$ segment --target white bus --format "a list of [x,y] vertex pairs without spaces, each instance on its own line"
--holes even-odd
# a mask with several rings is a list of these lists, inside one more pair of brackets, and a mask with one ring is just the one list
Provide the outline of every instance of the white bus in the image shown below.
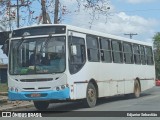
[[152,48],[152,44],[140,41],[133,40],[108,34],[93,31],[72,26],[58,24],[60,25],[44,25],[21,28],[13,31],[12,36],[10,40],[9,57],[8,80],[9,91],[8,92],[10,100],[21,100],[28,101],[33,100],[35,107],[39,110],[43,110],[48,108],[49,103],[56,101],[84,100],[84,103],[89,107],[94,107],[98,98],[117,95],[131,95],[135,97],[139,97],[141,92],[154,86],[155,84],[155,68]]

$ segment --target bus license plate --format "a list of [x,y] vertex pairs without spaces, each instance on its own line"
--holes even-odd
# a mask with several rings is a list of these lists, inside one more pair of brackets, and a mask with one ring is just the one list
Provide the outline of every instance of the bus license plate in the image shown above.
[[32,96],[30,97],[40,97],[42,95],[38,93],[34,93],[30,95]]

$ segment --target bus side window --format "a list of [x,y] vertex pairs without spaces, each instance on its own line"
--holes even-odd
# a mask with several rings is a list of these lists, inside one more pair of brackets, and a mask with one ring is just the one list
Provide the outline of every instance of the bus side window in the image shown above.
[[106,38],[100,38],[100,47],[101,51],[100,49],[101,55],[101,61],[103,62],[107,62],[108,63],[112,62],[111,51],[110,40]]
[[140,53],[140,49],[138,44],[133,44],[133,48],[134,52],[133,51],[134,55],[134,58],[135,64],[141,64],[141,58]]
[[132,45],[131,43],[124,42],[123,45],[124,61],[126,64],[133,64],[133,58]]
[[99,50],[98,37],[96,36],[87,35],[87,41],[86,39],[87,45],[88,60],[91,62],[99,62],[100,58],[99,54]]
[[69,69],[71,74],[75,74],[76,73],[82,68],[86,61],[86,54],[85,47],[85,43],[84,39],[79,37],[69,36],[69,55],[70,53],[69,60]]
[[151,47],[146,47],[146,54],[147,64],[149,65],[153,65],[154,64],[153,60],[153,56],[152,49]]
[[146,63],[145,50],[144,46],[141,45],[140,47],[141,53],[141,62],[144,66]]
[[112,46],[113,58],[113,62],[116,63],[122,63],[123,61],[122,48],[121,41],[112,40]]

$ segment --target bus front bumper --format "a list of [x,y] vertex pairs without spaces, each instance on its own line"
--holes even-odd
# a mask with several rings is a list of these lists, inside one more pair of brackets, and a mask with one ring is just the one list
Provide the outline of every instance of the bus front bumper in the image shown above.
[[28,92],[16,92],[10,91],[8,92],[8,96],[9,100],[13,101],[16,100],[21,100],[25,101],[32,100],[65,100],[69,98],[69,88],[65,88],[65,89],[57,91],[58,90],[46,91],[38,91],[32,92],[34,91],[30,92],[26,91]]

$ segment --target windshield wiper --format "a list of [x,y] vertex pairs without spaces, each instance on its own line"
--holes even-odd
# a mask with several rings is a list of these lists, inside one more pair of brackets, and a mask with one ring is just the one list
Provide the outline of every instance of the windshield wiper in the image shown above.
[[16,46],[18,50],[19,48],[24,41],[24,39],[25,41],[24,36],[20,39],[23,41],[19,41],[14,47],[14,50]]
[[45,48],[46,45],[48,45],[48,43],[52,36],[50,33],[48,37],[44,42],[44,46],[43,44],[41,47],[40,53],[42,53],[44,48]]

